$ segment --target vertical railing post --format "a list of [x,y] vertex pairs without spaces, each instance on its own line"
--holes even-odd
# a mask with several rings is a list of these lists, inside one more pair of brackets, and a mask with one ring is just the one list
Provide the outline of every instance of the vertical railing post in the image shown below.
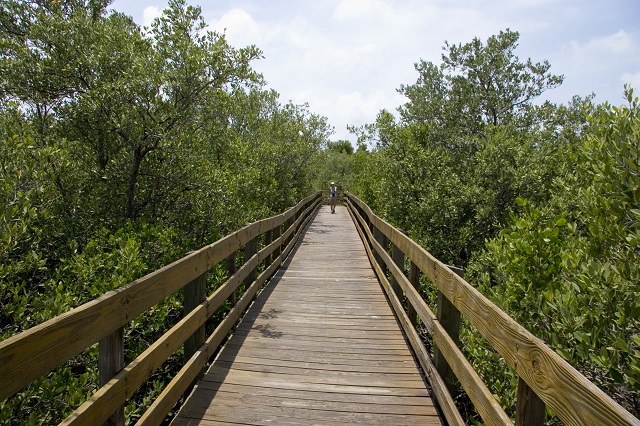
[[527,384],[522,378],[519,378],[518,388],[517,393],[516,412],[515,426],[541,426],[544,424],[545,416],[545,404]]
[[[204,273],[189,283],[184,288],[184,298],[183,307],[185,316],[189,313],[206,299],[206,287],[207,273]],[[183,359],[185,363],[192,357],[205,341],[205,325],[203,324],[184,342],[184,352]],[[202,377],[204,373],[204,368],[198,376],[196,380]]]
[[[229,278],[233,276],[237,270],[236,260],[237,256],[237,252],[234,252],[227,257],[226,260],[227,277]],[[237,290],[234,290],[227,300],[228,300],[233,308],[237,302]]]
[[[272,240],[274,241],[280,237],[282,233],[282,224],[280,224],[272,230]],[[272,254],[272,263],[279,256],[282,250],[282,243],[280,243],[275,249],[273,253]]]
[[[283,232],[286,232],[292,226],[294,219],[294,215],[292,215],[285,223],[284,229]],[[285,239],[284,244],[285,249],[294,237],[293,232],[289,234],[289,236]]]
[[[460,340],[459,336],[460,330],[460,312],[449,300],[442,292],[438,291],[437,296],[437,318],[447,333],[456,344],[458,346],[460,346]],[[453,393],[455,389],[455,375],[448,364],[445,358],[436,345],[434,352],[434,363],[440,375],[444,380],[450,392]],[[463,273],[461,269],[455,268],[454,272],[462,277]]]
[[[373,233],[374,239],[381,245],[383,250],[386,252],[389,240],[377,227],[373,227]],[[388,273],[388,269],[381,256],[374,250],[374,256],[376,261],[379,265],[385,277]]]
[[[99,384],[101,388],[103,386],[124,368],[124,327],[121,327],[111,334],[100,340],[99,345],[99,357],[98,361],[99,377]],[[124,406],[122,406],[111,415],[105,424],[116,426],[123,426],[125,421],[124,410]]]
[[[394,244],[392,244],[392,259],[395,265],[404,273],[404,263],[405,257],[403,252]],[[402,290],[400,285],[398,281],[393,277],[391,277],[391,285],[393,290],[402,303]]]
[[[419,291],[419,284],[420,270],[415,263],[411,260],[410,267],[409,280],[411,284],[415,289]],[[418,316],[416,311],[413,305],[409,301],[407,308],[407,315],[412,325],[415,327],[418,325]]]
[[[266,247],[273,242],[273,230],[268,230],[265,234],[264,239],[264,243],[265,247]],[[265,270],[273,261],[273,254],[271,254],[265,258],[264,264]]]
[[[244,251],[245,263],[249,261],[249,259],[255,255],[257,251],[257,237],[249,241],[245,246]],[[253,282],[256,278],[256,267],[253,267],[243,282],[245,286],[245,289],[249,287]]]

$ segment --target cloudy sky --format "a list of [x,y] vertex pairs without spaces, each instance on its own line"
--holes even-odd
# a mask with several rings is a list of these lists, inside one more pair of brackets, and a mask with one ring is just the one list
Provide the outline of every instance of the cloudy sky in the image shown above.
[[[282,102],[308,103],[312,112],[326,116],[336,132],[333,138],[355,140],[345,128],[348,124],[357,126],[373,122],[377,113],[383,108],[393,111],[406,100],[395,91],[402,84],[413,84],[418,77],[413,65],[421,59],[439,64],[444,43],[467,43],[477,36],[483,40],[508,28],[520,32],[520,43],[515,53],[523,61],[530,57],[534,62],[550,61],[552,73],[565,75],[564,85],[545,94],[545,99],[560,103],[568,102],[574,94],[584,96],[595,93],[597,102],[623,103],[623,85],[627,82],[640,91],[640,3],[636,0],[386,0],[317,0],[313,1],[273,0],[188,0],[190,4],[201,6],[204,18],[212,30],[225,32],[234,48],[254,44],[263,51],[264,59],[254,62],[254,68],[263,74],[269,86],[280,93]],[[147,25],[167,6],[164,0],[115,0],[111,7],[133,17],[138,24]]]

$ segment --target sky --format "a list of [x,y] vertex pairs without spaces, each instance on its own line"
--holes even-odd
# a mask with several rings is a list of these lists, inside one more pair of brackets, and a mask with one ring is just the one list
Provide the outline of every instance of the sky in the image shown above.
[[[413,65],[423,59],[440,65],[443,43],[468,43],[476,36],[486,43],[487,38],[507,29],[520,32],[519,45],[514,52],[523,62],[530,58],[535,62],[550,61],[552,74],[565,76],[562,86],[544,93],[541,99],[564,104],[575,95],[586,96],[594,92],[596,103],[624,104],[623,92],[625,82],[640,91],[640,2],[633,0],[314,0],[187,0],[189,4],[200,6],[209,29],[225,34],[231,45],[238,48],[254,44],[262,50],[264,58],[253,62],[253,68],[263,74],[269,88],[278,91],[282,103],[308,104],[311,112],[324,116],[335,129],[334,140],[345,139],[355,142],[356,137],[348,132],[347,125],[358,126],[374,122],[379,110],[394,111],[407,100],[396,91],[402,85],[414,84],[419,76]],[[168,4],[162,0],[115,0],[110,7],[131,16],[139,25],[149,25]]]

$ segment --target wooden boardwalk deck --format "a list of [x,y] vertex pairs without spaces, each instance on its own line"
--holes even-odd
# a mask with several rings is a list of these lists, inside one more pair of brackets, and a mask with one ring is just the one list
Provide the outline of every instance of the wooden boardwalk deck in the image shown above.
[[332,216],[328,206],[323,206],[292,255],[257,299],[230,340],[221,351],[204,377],[198,384],[172,423],[176,425],[250,424],[263,425],[286,424],[379,424],[394,425],[414,424],[427,425],[441,423],[428,391],[371,267],[362,243],[346,209],[340,206]]

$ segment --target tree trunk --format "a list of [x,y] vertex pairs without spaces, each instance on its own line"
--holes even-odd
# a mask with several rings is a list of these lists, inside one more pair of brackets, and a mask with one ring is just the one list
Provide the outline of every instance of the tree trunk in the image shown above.
[[127,203],[126,218],[128,219],[135,220],[136,213],[135,195],[138,177],[142,160],[144,155],[141,145],[136,145],[133,150],[133,156],[129,178],[127,194]]

